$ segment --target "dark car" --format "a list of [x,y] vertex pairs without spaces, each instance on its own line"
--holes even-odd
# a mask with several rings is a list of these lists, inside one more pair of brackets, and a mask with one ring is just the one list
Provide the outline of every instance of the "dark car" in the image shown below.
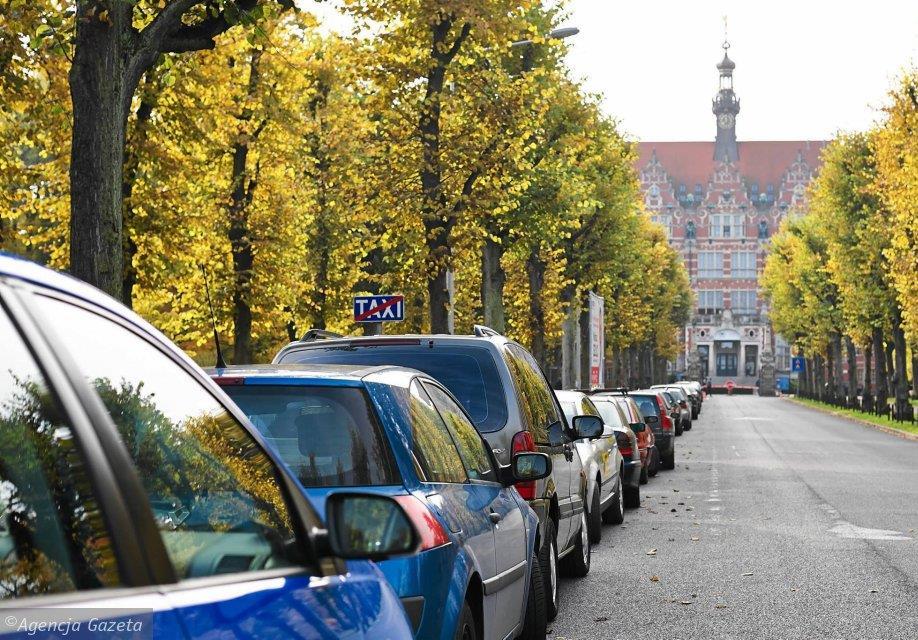
[[600,396],[591,397],[604,422],[612,428],[623,460],[622,482],[624,501],[624,506],[628,508],[638,508],[640,504],[640,489],[643,467],[637,435],[631,428],[628,420],[623,410],[611,399],[605,400]]
[[[85,626],[133,621],[142,625],[111,636],[189,640],[218,637],[301,638],[409,638],[411,626],[394,591],[374,564],[345,558],[381,559],[416,550],[420,537],[401,506],[390,497],[355,490],[332,499],[323,522],[298,482],[235,405],[201,369],[165,337],[121,304],[86,284],[28,262],[0,255],[0,463],[5,509],[0,512],[0,561],[3,567],[3,600],[8,612],[27,612],[30,625],[55,614]],[[15,616],[4,617],[7,632]]]
[[656,445],[659,454],[662,469],[675,469],[675,421],[668,411],[666,403],[662,393],[657,390],[636,390],[628,393],[637,405],[646,423],[654,432]]
[[546,597],[549,619],[556,617],[558,560],[571,575],[584,576],[589,572],[591,555],[585,506],[587,483],[574,442],[582,438],[601,435],[604,424],[593,416],[581,416],[569,425],[546,378],[531,354],[520,345],[486,327],[476,326],[474,335],[421,335],[342,337],[328,337],[327,333],[307,332],[304,339],[287,344],[274,358],[275,364],[336,364],[395,365],[422,371],[444,385],[463,406],[477,429],[488,442],[500,464],[508,465],[513,454],[529,451],[539,451],[551,455],[553,469],[551,478],[517,484],[517,489],[539,516],[540,526],[538,537],[539,558],[546,584]]
[[665,389],[655,388],[654,390],[660,394],[664,402],[667,414],[672,419],[676,436],[682,436],[684,429],[682,415],[682,410],[678,402],[673,393]]

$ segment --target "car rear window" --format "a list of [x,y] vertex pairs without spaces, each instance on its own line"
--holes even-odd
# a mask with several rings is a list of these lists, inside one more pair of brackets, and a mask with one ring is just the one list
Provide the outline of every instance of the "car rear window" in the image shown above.
[[609,400],[598,399],[593,401],[605,424],[614,428],[624,426],[616,405],[614,400],[609,399]]
[[492,432],[501,429],[507,422],[507,408],[500,376],[490,351],[481,347],[454,345],[437,345],[429,347],[426,340],[423,345],[385,345],[312,348],[292,351],[283,355],[280,361],[284,363],[390,365],[408,367],[422,371],[440,382],[461,402],[479,431]]
[[659,416],[659,414],[656,397],[649,395],[631,395],[631,397],[637,405],[641,413],[644,417],[651,416]]
[[367,486],[401,484],[389,447],[375,419],[375,413],[363,390],[356,388],[284,385],[236,385],[223,387],[286,464],[306,487]]

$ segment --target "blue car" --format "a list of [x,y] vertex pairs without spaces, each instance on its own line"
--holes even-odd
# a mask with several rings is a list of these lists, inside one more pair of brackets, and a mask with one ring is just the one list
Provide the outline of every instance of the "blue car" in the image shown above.
[[537,516],[512,485],[522,479],[533,480],[548,476],[551,470],[551,459],[543,453],[519,453],[508,467],[501,467],[459,403],[438,381],[418,371],[401,367],[348,365],[275,365],[260,367],[218,369],[213,376],[279,454],[321,512],[339,492],[357,490],[389,496],[403,506],[421,533],[421,551],[415,555],[382,561],[379,566],[397,592],[415,628],[416,638],[444,640],[461,639],[545,638],[546,619],[543,583],[535,552]]
[[403,507],[386,495],[355,490],[323,500],[321,519],[301,485],[245,417],[208,376],[166,338],[115,300],[76,280],[22,260],[0,254],[0,609],[0,636],[18,638],[259,638],[274,639],[351,638],[396,639],[412,637],[410,623],[395,593],[372,560],[414,553],[421,540]]

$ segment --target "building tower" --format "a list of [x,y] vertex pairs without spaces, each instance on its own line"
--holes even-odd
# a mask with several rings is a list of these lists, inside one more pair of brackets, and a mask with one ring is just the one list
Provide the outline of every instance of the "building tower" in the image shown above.
[[740,110],[740,103],[733,90],[733,72],[736,64],[728,57],[729,42],[725,40],[723,44],[724,54],[723,60],[716,66],[719,72],[719,90],[712,102],[712,110],[716,118],[716,136],[714,148],[714,160],[720,162],[727,160],[731,162],[736,162],[739,156],[736,133],[736,117]]

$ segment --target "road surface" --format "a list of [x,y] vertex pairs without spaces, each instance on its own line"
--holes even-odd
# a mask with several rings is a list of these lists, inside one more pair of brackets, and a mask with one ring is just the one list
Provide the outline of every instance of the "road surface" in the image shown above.
[[910,441],[777,398],[715,396],[706,401],[696,426],[677,440],[677,470],[662,472],[643,487],[642,508],[627,512],[624,527],[605,526],[588,578],[562,581],[560,614],[550,626],[552,640],[571,639],[803,639],[918,640],[918,442]]

